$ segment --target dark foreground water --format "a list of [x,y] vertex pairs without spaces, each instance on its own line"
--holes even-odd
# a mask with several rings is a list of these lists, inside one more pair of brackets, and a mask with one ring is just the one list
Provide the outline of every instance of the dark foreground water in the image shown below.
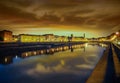
[[97,45],[93,45],[86,44],[82,45],[78,45],[71,47],[65,47],[64,51],[60,46],[60,48],[50,49],[52,50],[47,50],[45,54],[44,52],[45,52],[44,50],[30,51],[21,53],[21,55],[16,55],[18,54],[13,53],[13,57],[12,55],[4,56],[6,57],[1,57],[0,62],[0,83],[85,83],[85,82],[88,78],[102,55],[105,48],[103,44]]

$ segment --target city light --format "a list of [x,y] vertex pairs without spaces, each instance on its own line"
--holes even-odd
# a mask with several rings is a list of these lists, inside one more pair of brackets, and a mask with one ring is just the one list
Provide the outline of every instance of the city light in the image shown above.
[[9,61],[7,60],[9,59],[5,58],[5,62]]
[[120,83],[120,0],[0,0],[0,83]]
[[17,59],[18,57],[16,54],[15,58]]
[[116,32],[116,35],[119,35],[119,32]]

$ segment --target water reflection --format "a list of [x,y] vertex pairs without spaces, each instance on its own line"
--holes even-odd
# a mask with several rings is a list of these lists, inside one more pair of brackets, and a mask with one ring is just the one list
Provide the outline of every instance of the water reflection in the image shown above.
[[79,45],[75,45],[63,46],[59,46],[53,47],[55,48],[50,47],[46,49],[36,50],[32,49],[35,51],[28,51],[26,52],[20,51],[17,53],[11,52],[11,55],[7,54],[8,55],[4,54],[6,55],[2,54],[1,54],[0,58],[1,56],[0,60],[0,64],[5,64],[5,65],[13,63],[13,58],[17,59],[18,57],[21,58],[26,58],[32,56],[36,56],[45,54],[50,55],[55,53],[56,52],[64,51],[69,50],[71,50],[71,52],[75,51],[73,50],[79,48],[84,48],[85,50],[85,44],[77,44]]
[[[44,49],[33,51],[26,51],[28,52],[19,51],[19,52],[15,54],[16,53],[12,52],[11,55],[6,55],[2,54],[0,57],[1,57],[0,60],[0,64],[5,64],[5,65],[13,63],[13,58],[17,58],[16,59],[19,57],[20,58],[26,58],[32,56],[36,56],[45,54],[50,55],[55,53],[56,52],[64,51],[69,50],[72,52],[74,52],[74,49],[80,48],[81,50],[82,48],[85,53],[85,48],[87,48],[88,47],[88,43],[84,43],[86,44],[71,45],[67,46],[58,46],[53,48],[51,47],[47,48],[49,49]],[[97,45],[101,47],[105,47],[106,49],[107,45],[106,44],[100,43],[97,44],[91,43],[89,45],[94,45],[92,46]]]
[[[10,55],[2,57],[0,61],[1,64],[7,64],[14,63],[10,65],[0,66],[0,72],[1,76],[0,81],[2,83],[9,83],[10,80],[11,82],[12,83],[52,83],[85,83],[86,79],[87,79],[97,63],[102,55],[102,54],[105,49],[106,48],[104,44],[97,44],[93,46],[92,44],[82,44],[78,45],[61,46],[51,47],[50,47],[46,49],[35,50],[31,51],[27,51],[23,52],[24,51],[19,51],[19,53],[12,53],[14,54],[10,56]],[[15,61],[20,61],[17,63],[13,61]],[[11,71],[8,71],[9,70]]]
[[13,57],[11,56],[1,56],[0,59],[0,64],[5,64],[5,65],[9,64],[13,62]]

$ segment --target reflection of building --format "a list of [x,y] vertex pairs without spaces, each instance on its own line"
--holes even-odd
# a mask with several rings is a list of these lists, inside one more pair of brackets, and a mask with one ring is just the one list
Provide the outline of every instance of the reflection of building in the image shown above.
[[7,30],[2,30],[4,31],[0,31],[0,41],[9,42],[13,41],[12,40],[12,32]]
[[9,64],[13,62],[12,56],[4,56],[6,57],[1,57],[0,60],[0,64]]

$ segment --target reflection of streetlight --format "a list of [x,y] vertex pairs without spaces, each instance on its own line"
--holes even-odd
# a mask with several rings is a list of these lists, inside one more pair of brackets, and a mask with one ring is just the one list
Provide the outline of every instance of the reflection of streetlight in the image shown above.
[[7,60],[9,59],[5,58],[5,62],[9,61]]
[[63,67],[65,64],[64,60],[61,60],[60,62]]
[[86,42],[85,47],[88,47],[88,43],[87,44]]
[[18,58],[17,54],[15,58],[17,59]]

